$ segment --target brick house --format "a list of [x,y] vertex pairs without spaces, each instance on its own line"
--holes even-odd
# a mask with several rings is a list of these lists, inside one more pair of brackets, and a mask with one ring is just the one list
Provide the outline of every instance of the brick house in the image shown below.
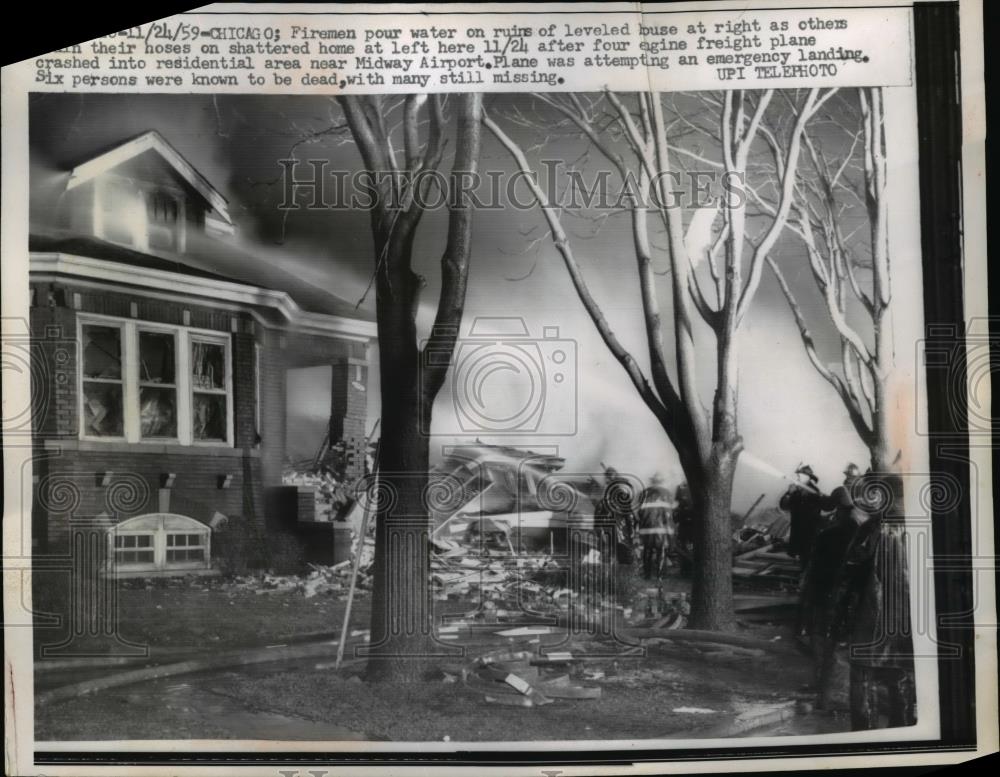
[[235,515],[262,537],[288,518],[267,514],[269,490],[280,486],[286,451],[287,375],[298,368],[328,368],[330,440],[342,441],[348,453],[348,476],[362,474],[366,427],[367,350],[376,333],[373,322],[339,299],[288,275],[280,285],[255,282],[253,261],[242,259],[225,198],[158,133],[148,132],[95,155],[71,169],[45,229],[33,225],[30,239],[33,429],[33,540],[39,553],[62,553],[70,549],[75,522],[103,530],[118,574],[168,574],[211,569],[213,530]]

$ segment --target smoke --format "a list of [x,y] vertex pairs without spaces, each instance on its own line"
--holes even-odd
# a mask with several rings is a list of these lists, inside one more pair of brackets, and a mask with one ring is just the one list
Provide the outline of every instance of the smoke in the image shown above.
[[[375,264],[368,212],[322,209],[282,211],[281,161],[293,151],[299,160],[326,158],[329,170],[358,168],[357,149],[329,134],[300,142],[341,120],[329,97],[279,96],[32,95],[30,106],[32,220],[48,220],[73,166],[144,131],[155,128],[228,197],[238,236],[228,247],[195,241],[186,260],[208,271],[290,292],[322,309],[342,304],[349,315],[367,288]],[[578,422],[575,436],[487,437],[482,440],[536,448],[557,445],[570,470],[598,471],[602,462],[644,477],[659,469],[671,486],[683,477],[668,438],[587,319],[538,211],[508,209],[477,214],[465,320],[468,324],[478,315],[523,315],[533,337],[552,324],[578,343]],[[782,470],[801,460],[811,461],[824,483],[837,479],[844,462],[867,457],[835,393],[815,372],[801,349],[798,331],[776,284],[766,274],[740,335],[740,431],[751,454],[743,453],[737,481],[746,484],[746,508],[765,488],[778,487],[788,478]],[[632,240],[612,219],[603,230],[573,242],[582,268],[614,332],[649,374],[634,258],[623,246]],[[429,278],[417,313],[420,332],[428,333],[439,294],[438,272],[446,212],[427,213],[415,246],[415,270]],[[804,257],[781,242],[787,253],[781,260],[794,293],[801,297],[808,317],[827,320]],[[704,280],[704,247],[709,244],[716,214],[704,208],[691,216],[685,240]],[[694,325],[702,364],[697,383],[707,399],[714,388],[710,335],[696,316]],[[668,363],[672,360],[670,279],[658,279]],[[815,335],[822,356],[836,352],[839,342],[828,326],[818,326]],[[369,421],[379,416],[377,359],[370,374]],[[510,169],[511,162],[486,140],[483,162]],[[452,411],[449,378],[435,408],[435,416]],[[666,256],[658,251],[654,264],[658,273],[667,271]],[[374,296],[370,291],[361,311],[374,309]],[[740,484],[733,509],[740,509],[744,493]],[[455,439],[440,424],[442,444]],[[516,103],[529,98],[513,94],[505,99]]]

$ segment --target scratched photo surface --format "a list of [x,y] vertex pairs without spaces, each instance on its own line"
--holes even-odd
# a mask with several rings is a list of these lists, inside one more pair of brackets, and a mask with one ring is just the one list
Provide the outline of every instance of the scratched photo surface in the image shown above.
[[349,97],[37,93],[29,96],[32,481],[35,738],[39,742],[206,739],[469,743],[809,736],[879,730],[895,740],[938,714],[915,663],[914,634],[927,625],[911,608],[913,554],[929,555],[907,527],[915,383],[897,377],[897,358],[912,358],[914,331],[899,331],[916,261],[890,244],[893,103],[881,87],[768,91],[406,95]]

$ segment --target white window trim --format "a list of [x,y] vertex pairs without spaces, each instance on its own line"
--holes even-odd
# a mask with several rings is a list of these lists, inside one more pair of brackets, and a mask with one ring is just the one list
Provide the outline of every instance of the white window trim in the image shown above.
[[[79,435],[81,440],[99,440],[111,442],[120,442],[129,440],[129,427],[128,408],[132,405],[129,386],[128,365],[124,356],[126,347],[127,333],[124,320],[105,317],[82,318],[78,315],[76,336],[79,349],[77,376],[77,390],[78,398],[77,405],[79,417]],[[86,434],[86,413],[84,407],[85,396],[84,391],[84,384],[88,379],[84,376],[85,364],[85,348],[82,328],[89,324],[118,328],[120,332],[120,345],[122,356],[121,372],[122,400],[122,421],[123,435],[117,436],[104,435],[100,436]],[[92,382],[115,384],[119,381],[98,380]]]
[[[179,571],[211,568],[211,531],[205,525],[169,529],[165,528],[164,519],[168,514],[153,514],[149,516],[138,516],[108,529],[108,543],[109,549],[108,566],[116,571],[127,573],[142,571]],[[152,537],[153,562],[118,563],[115,544],[116,536],[140,536],[145,535]],[[167,560],[167,537],[173,534],[197,534],[202,536],[202,543],[197,546],[184,546],[187,548],[204,550],[204,561],[175,561],[171,562]],[[137,521],[153,516],[158,517],[157,526],[153,528],[132,529],[120,527],[132,521]]]
[[[163,562],[162,567],[167,569],[184,568],[204,568],[210,561],[210,542],[211,534],[199,531],[176,529],[163,531]],[[205,558],[201,561],[186,560],[182,561],[168,561],[169,550],[202,550]],[[196,545],[170,546],[168,538],[172,535],[185,536],[196,535],[202,540]]]
[[[182,434],[181,425],[184,418],[181,405],[181,394],[183,337],[181,332],[171,326],[153,323],[148,325],[143,322],[136,322],[131,333],[132,341],[128,344],[133,348],[132,353],[136,354],[134,361],[134,400],[137,408],[141,408],[140,398],[143,386],[140,341],[140,333],[156,333],[173,335],[175,344],[174,363],[175,380],[173,386],[161,386],[165,388],[172,388],[175,393],[175,421],[177,429],[177,437],[155,437],[143,438],[141,434],[141,417],[139,421],[139,437],[142,442],[158,443],[179,441]],[[148,384],[153,387],[159,384]]]
[[[188,444],[196,446],[216,446],[235,447],[234,437],[234,420],[235,410],[233,398],[232,352],[230,336],[208,330],[195,330],[188,328],[185,340],[186,367],[185,374],[185,381],[187,385],[186,396],[188,404],[185,425],[190,441],[182,444]],[[224,351],[225,390],[227,441],[195,440],[193,436],[193,397],[195,389],[191,381],[189,358],[195,340],[223,345]],[[202,393],[222,395],[221,391],[213,390]]]
[[[124,442],[148,445],[176,444],[194,447],[235,447],[234,430],[233,373],[231,336],[217,331],[80,312],[77,316],[76,336],[79,347],[77,382],[79,425],[79,438],[86,441],[103,442]],[[87,325],[112,326],[120,328],[122,335],[123,436],[95,436],[86,434],[84,403],[84,348],[83,327]],[[139,400],[140,380],[139,331],[171,333],[176,337],[176,371],[174,388],[176,392],[177,437],[142,438]],[[194,340],[211,342],[224,347],[226,414],[226,440],[194,440],[192,412],[194,387],[191,378],[190,354]]]
[[[156,531],[144,530],[124,530],[115,532],[110,535],[110,558],[116,568],[125,571],[153,569],[159,568],[158,561],[159,552]],[[153,551],[153,562],[118,562],[117,550],[115,542],[117,537],[125,537],[128,536],[149,536],[153,539],[149,548],[130,548],[121,550],[138,551]]]

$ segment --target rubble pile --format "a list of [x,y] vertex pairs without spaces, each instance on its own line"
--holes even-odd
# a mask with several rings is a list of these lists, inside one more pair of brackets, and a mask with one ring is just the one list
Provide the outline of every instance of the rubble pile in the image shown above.
[[283,485],[310,488],[314,490],[316,501],[316,520],[326,522],[339,520],[343,512],[352,501],[351,488],[327,471],[316,471],[310,467],[294,467],[288,466],[283,473],[282,480]]
[[310,572],[304,575],[283,575],[269,574],[250,576],[237,576],[224,581],[222,587],[228,590],[241,590],[252,591],[257,595],[292,593],[302,593],[306,599],[319,595],[346,595],[350,577],[350,562],[343,562],[330,568],[311,564]]
[[439,538],[433,541],[431,559],[431,578],[436,598],[440,600],[457,599],[478,595],[481,601],[491,603],[486,609],[519,609],[554,603],[559,590],[557,586],[543,585],[537,581],[560,569],[559,564],[548,555],[505,555],[475,552],[465,544],[452,539]]
[[[307,599],[319,595],[335,595],[342,599],[346,598],[350,585],[354,562],[359,546],[359,531],[352,526],[351,558],[331,566],[310,563],[308,573],[298,575],[284,575],[272,574],[237,576],[226,579],[220,579],[219,584],[226,589],[252,590],[259,595],[273,593],[301,593]],[[370,590],[373,571],[375,542],[372,531],[363,540],[356,585],[357,590]]]
[[772,536],[767,526],[755,524],[743,527],[733,534],[734,555],[738,556],[764,547],[777,544],[778,540]]
[[737,546],[733,561],[733,574],[735,578],[749,582],[762,581],[796,586],[802,571],[798,560],[783,552],[784,544],[765,533],[757,533],[747,541]]

